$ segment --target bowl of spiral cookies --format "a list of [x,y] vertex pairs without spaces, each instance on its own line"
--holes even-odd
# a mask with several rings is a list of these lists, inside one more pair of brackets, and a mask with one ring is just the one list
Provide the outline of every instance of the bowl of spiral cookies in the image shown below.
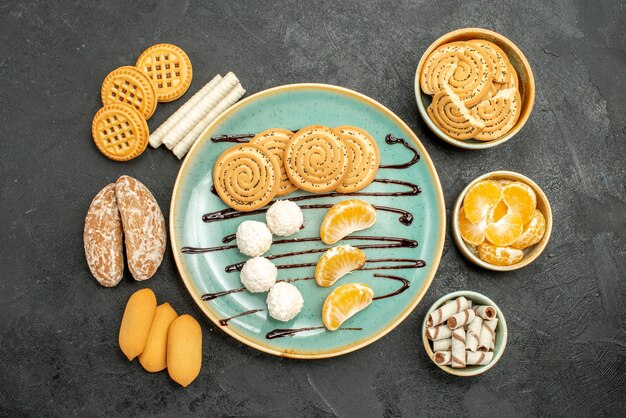
[[493,147],[508,141],[520,131],[530,116],[535,98],[535,86],[533,73],[528,61],[520,49],[511,41],[502,35],[489,30],[478,28],[466,28],[450,32],[437,39],[424,53],[417,67],[415,79],[415,93],[419,112],[430,129],[440,138],[452,145],[466,149],[483,149]]

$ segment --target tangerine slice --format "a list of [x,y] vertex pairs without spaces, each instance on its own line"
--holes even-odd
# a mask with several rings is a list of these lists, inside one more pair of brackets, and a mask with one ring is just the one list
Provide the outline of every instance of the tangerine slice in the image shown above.
[[340,278],[346,274],[354,270],[359,269],[365,264],[366,257],[363,251],[349,245],[339,245],[328,250],[321,256],[316,266],[315,277],[316,282],[319,286],[328,287],[332,285]]
[[327,244],[334,244],[351,233],[371,227],[376,221],[376,210],[372,205],[364,201],[355,199],[340,202],[332,206],[325,215],[320,227],[320,237],[323,242]]
[[522,219],[524,225],[528,223],[535,212],[536,206],[536,195],[530,186],[520,182],[515,182],[508,185],[503,188],[503,199],[511,211],[518,214]]
[[374,293],[372,289],[366,285],[361,283],[350,283],[338,287],[331,292],[326,299],[322,309],[322,321],[325,327],[331,331],[337,330],[345,321],[368,306],[372,302]]
[[469,244],[475,246],[479,245],[483,242],[485,238],[485,234],[486,222],[484,218],[476,224],[471,223],[466,217],[462,206],[459,211],[458,219],[458,223],[459,231],[464,241]]
[[491,222],[496,222],[500,220],[500,219],[508,213],[508,207],[502,199],[496,206],[492,208],[488,216],[488,221]]
[[500,266],[506,266],[515,264],[522,260],[524,254],[522,250],[516,249],[509,247],[503,247],[495,246],[486,242],[485,242],[477,247],[478,255],[480,259],[490,264]]
[[493,244],[499,246],[507,246],[513,243],[521,236],[523,229],[523,224],[520,216],[514,213],[511,213],[504,216],[497,222],[488,223],[485,232],[486,239]]
[[541,211],[537,210],[536,209],[531,219],[524,227],[524,229],[521,235],[511,246],[512,248],[523,249],[538,243],[541,240],[545,233],[546,227],[545,219]]
[[477,183],[469,189],[465,196],[463,205],[465,210],[465,215],[469,221],[475,224],[486,217],[492,207],[496,206],[502,198],[502,188],[498,183],[492,180],[484,180]]

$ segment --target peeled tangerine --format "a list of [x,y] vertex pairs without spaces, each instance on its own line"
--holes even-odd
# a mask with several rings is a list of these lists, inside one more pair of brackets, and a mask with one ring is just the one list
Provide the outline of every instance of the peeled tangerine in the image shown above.
[[484,180],[477,183],[469,189],[464,198],[463,206],[465,211],[465,215],[469,221],[475,224],[478,223],[489,214],[490,210],[497,205],[502,200],[503,194],[500,184],[492,180]]
[[539,242],[545,233],[546,227],[545,219],[541,211],[536,210],[528,223],[524,227],[524,229],[521,235],[511,246],[512,248],[521,249],[519,250],[526,248]]
[[353,199],[343,201],[336,204],[331,207],[326,214],[320,227],[320,237],[323,242],[327,244],[334,244],[351,233],[371,227],[376,221],[376,210],[372,205],[362,200]]
[[513,243],[521,236],[523,229],[523,225],[521,217],[513,212],[504,216],[496,222],[488,223],[485,229],[485,238],[491,243],[500,246],[507,246]]
[[324,325],[328,330],[332,331],[336,330],[348,319],[365,308],[372,302],[374,293],[372,289],[364,284],[358,283],[350,283],[338,287],[329,294],[325,301],[322,311],[322,320]]
[[170,324],[167,339],[167,367],[170,377],[176,382],[185,387],[189,385],[198,375],[201,369],[202,355],[202,333],[199,323],[191,316],[186,314],[178,317]]
[[316,282],[319,286],[326,287],[333,285],[337,280],[346,274],[354,270],[359,269],[365,264],[366,257],[363,251],[349,245],[339,245],[328,250],[321,256],[317,264],[315,272],[315,278]]
[[481,219],[478,223],[475,224],[471,222],[466,218],[463,207],[461,207],[459,211],[458,220],[459,231],[464,241],[469,244],[475,246],[479,245],[484,241],[485,237],[485,233],[486,223],[485,218]]
[[535,193],[530,186],[520,182],[515,182],[503,187],[503,199],[511,212],[518,214],[521,218],[524,225],[529,222],[535,211],[537,202]]
[[126,306],[121,323],[119,335],[119,345],[121,349],[126,356],[131,361],[143,352],[145,347],[156,310],[156,297],[154,293],[151,289],[145,288],[134,293],[129,299]]
[[480,259],[490,264],[500,266],[506,266],[515,264],[522,260],[524,254],[523,254],[522,250],[516,249],[509,247],[498,247],[486,242],[485,242],[477,247],[478,254]]
[[145,347],[143,351],[139,357],[139,361],[146,371],[151,372],[158,372],[163,370],[167,367],[166,354],[168,329],[170,324],[178,316],[176,312],[169,303],[164,303],[156,307],[156,309]]

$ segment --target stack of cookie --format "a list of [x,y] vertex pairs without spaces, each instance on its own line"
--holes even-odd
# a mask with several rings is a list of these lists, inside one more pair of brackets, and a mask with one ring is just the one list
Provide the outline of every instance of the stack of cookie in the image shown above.
[[371,183],[376,175],[380,162],[379,150],[374,139],[364,130],[351,126],[329,127],[317,125],[303,128],[296,132],[278,128],[269,129],[258,134],[247,144],[240,144],[226,150],[217,160],[214,168],[213,177],[216,190],[221,199],[231,208],[241,211],[250,211],[258,209],[266,205],[276,196],[284,196],[298,189],[316,193],[335,191],[341,193],[351,193],[362,189]]
[[182,96],[190,86],[192,78],[192,65],[187,55],[182,49],[170,44],[157,44],[144,51],[140,56],[135,66],[123,66],[114,70],[104,79],[101,89],[101,96],[104,107],[97,112],[92,123],[92,133],[95,144],[104,155],[115,161],[128,161],[142,154],[147,147],[149,136],[147,121],[153,114],[158,102],[170,102]]
[[457,140],[466,140],[471,138],[482,141],[490,141],[505,136],[513,127],[520,116],[521,99],[517,74],[504,51],[495,44],[483,39],[475,39],[467,41],[447,43],[434,50],[427,58],[420,77],[420,87],[423,92],[434,97],[427,110],[431,119],[444,133]]

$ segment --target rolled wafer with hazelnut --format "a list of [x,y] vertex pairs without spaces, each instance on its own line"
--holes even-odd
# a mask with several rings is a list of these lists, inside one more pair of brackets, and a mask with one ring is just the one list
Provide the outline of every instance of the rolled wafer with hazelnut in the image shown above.
[[450,351],[451,349],[452,338],[448,338],[444,339],[433,341],[433,351],[437,352],[440,351]]
[[475,316],[474,320],[470,322],[467,328],[466,339],[466,349],[474,352],[477,351],[479,339],[483,323],[483,319],[479,316]]
[[455,329],[461,327],[463,327],[468,324],[472,322],[476,316],[473,310],[469,308],[465,310],[455,314],[448,318],[447,324],[450,329]]
[[495,319],[483,321],[481,332],[479,338],[478,351],[493,351],[495,344],[495,331],[497,326],[498,320],[496,317]]
[[449,339],[452,335],[452,331],[445,324],[434,327],[428,328],[426,332],[428,337],[431,341],[435,341],[443,339]]
[[427,324],[430,327],[436,326],[443,323],[445,321],[451,316],[461,311],[465,310],[469,308],[469,302],[465,297],[461,296],[450,303],[446,303],[436,310],[430,313],[428,317]]
[[466,367],[465,330],[462,328],[458,328],[452,331],[452,337],[451,356],[452,354],[451,364],[452,368],[464,368]]
[[466,365],[484,365],[488,364],[492,361],[494,354],[493,352],[478,352],[466,351]]
[[450,365],[452,356],[450,351],[438,351],[434,353],[433,359],[436,364],[441,365]]
[[481,305],[477,305],[472,308],[475,312],[476,315],[486,320],[491,320],[495,318],[496,316],[496,311],[494,307],[490,306]]

